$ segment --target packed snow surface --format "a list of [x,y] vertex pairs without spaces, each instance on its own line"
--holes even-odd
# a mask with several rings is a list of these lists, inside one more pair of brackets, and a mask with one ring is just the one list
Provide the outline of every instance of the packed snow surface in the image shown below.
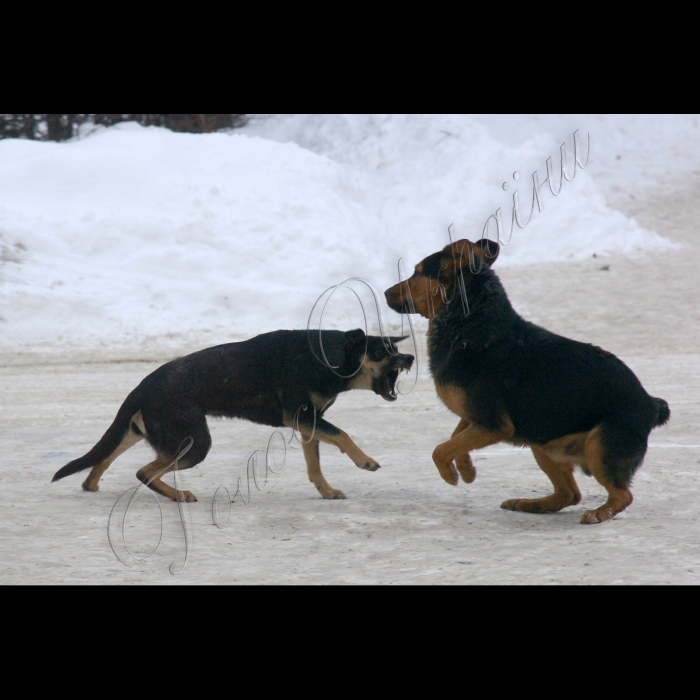
[[[129,123],[95,131],[62,144],[0,140],[0,346],[6,348],[126,345],[155,337],[216,337],[223,341],[275,329],[305,327],[314,303],[324,291],[348,278],[362,277],[381,291],[397,281],[400,257],[406,269],[449,242],[448,226],[456,238],[479,239],[489,216],[501,208],[508,240],[514,192],[518,192],[522,220],[526,222],[532,203],[532,174],[537,170],[541,183],[547,176],[546,160],[552,156],[554,189],[559,187],[560,145],[566,141],[568,180],[555,199],[545,184],[540,191],[542,211],[535,205],[529,225],[514,229],[498,265],[527,264],[582,257],[613,250],[629,253],[639,249],[669,246],[668,242],[608,205],[626,187],[642,186],[639,161],[628,167],[627,152],[647,154],[641,164],[658,170],[665,144],[654,135],[669,132],[675,145],[698,130],[689,117],[633,122],[622,118],[502,117],[451,115],[282,115],[256,119],[243,129],[204,135],[179,134]],[[324,327],[362,327],[363,317],[352,294],[335,294],[324,316]],[[587,168],[574,170],[574,130],[580,133],[579,159],[585,164],[588,132],[592,141]],[[377,314],[368,309],[371,330]],[[395,323],[394,312],[383,311]]]

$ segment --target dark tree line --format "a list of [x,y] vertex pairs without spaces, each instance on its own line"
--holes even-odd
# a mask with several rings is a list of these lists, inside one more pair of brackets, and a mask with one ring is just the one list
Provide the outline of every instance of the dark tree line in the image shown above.
[[0,138],[22,138],[40,140],[62,141],[75,136],[80,126],[85,123],[108,126],[125,121],[136,121],[145,126],[162,126],[178,132],[207,133],[222,129],[236,127],[245,124],[250,115],[240,114],[0,114]]

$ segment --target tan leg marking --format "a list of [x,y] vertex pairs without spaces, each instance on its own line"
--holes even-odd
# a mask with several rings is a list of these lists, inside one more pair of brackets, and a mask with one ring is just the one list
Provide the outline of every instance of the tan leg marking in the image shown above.
[[[470,454],[466,452],[466,454],[456,457],[454,461],[457,470],[465,483],[472,483],[476,477],[476,469],[473,465]],[[470,422],[462,418],[452,434],[452,438],[467,428]]]
[[324,477],[321,471],[319,455],[319,441],[313,438],[311,441],[302,445],[307,467],[309,479],[316,487],[319,492],[324,499],[333,500],[346,498],[342,491],[331,487]]
[[472,423],[465,429],[446,442],[437,446],[433,453],[433,459],[443,480],[452,485],[456,485],[458,481],[458,473],[452,462],[458,457],[480,448],[506,440],[514,434],[514,427],[510,419],[505,415],[503,427],[496,431],[489,431],[482,427]]
[[92,469],[82,485],[83,490],[93,492],[99,490],[99,481],[101,477],[114,460],[135,444],[142,440],[143,436],[136,434],[130,428],[120,444],[112,454],[94,467]]
[[335,436],[325,436],[317,433],[319,439],[330,442],[336,445],[341,452],[346,453],[355,464],[359,468],[370,471],[376,471],[381,467],[375,460],[364,453],[354,442],[345,431],[341,430],[339,435]]
[[532,452],[538,464],[551,481],[554,487],[554,493],[547,497],[532,499],[512,499],[504,501],[500,507],[507,510],[536,513],[556,512],[567,506],[579,504],[581,495],[573,476],[573,464],[569,462],[557,462],[551,459],[542,447],[531,445]]
[[585,445],[585,454],[588,469],[596,479],[608,492],[608,500],[604,505],[596,509],[586,511],[581,518],[581,524],[594,524],[609,520],[629,506],[634,501],[629,489],[620,489],[614,486],[605,475],[603,468],[603,450],[600,441],[600,428],[595,428],[589,435]]
[[181,491],[173,488],[161,480],[161,477],[175,469],[174,460],[159,458],[148,464],[142,468],[137,472],[137,478],[152,490],[174,501],[195,502],[197,501],[196,497],[189,491]]
[[[443,403],[453,412],[460,417],[460,421],[452,434],[453,439],[469,427],[470,421],[465,416],[469,415],[466,409],[466,398],[462,389],[449,385],[440,385],[436,384],[436,390]],[[461,476],[465,483],[472,483],[476,477],[476,470],[473,465],[469,452],[464,452],[463,454],[459,454],[454,457],[454,467],[450,467],[450,477],[455,479],[455,485],[458,478],[457,473]],[[447,483],[453,483],[449,479]]]
[[[316,430],[313,434],[313,439],[335,445],[341,452],[346,453],[357,467],[370,471],[376,471],[381,467],[375,460],[364,453],[354,442],[345,431],[339,429],[339,435],[330,435],[326,434],[320,430]],[[312,433],[310,429],[306,426],[298,426],[285,419],[285,425],[294,429],[298,429],[302,436],[304,442],[308,441]]]

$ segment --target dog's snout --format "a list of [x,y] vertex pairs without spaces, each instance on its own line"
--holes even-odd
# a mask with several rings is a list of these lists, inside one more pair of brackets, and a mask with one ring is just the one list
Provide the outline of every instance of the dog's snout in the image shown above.
[[392,310],[404,313],[407,311],[403,308],[406,305],[402,303],[402,296],[400,292],[400,285],[403,283],[399,283],[386,290],[384,293],[387,304]]
[[400,354],[394,358],[392,364],[394,368],[401,369],[410,369],[412,366],[414,360],[414,356],[409,354]]

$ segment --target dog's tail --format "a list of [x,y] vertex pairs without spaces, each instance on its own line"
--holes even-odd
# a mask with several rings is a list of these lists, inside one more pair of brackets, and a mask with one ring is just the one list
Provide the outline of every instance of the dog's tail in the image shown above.
[[140,393],[137,388],[129,395],[120,408],[113,422],[103,436],[91,450],[83,456],[70,462],[57,471],[51,481],[55,482],[80,471],[94,467],[114,453],[119,446],[131,427],[131,419],[140,408]]
[[654,427],[658,427],[667,423],[670,417],[670,409],[667,402],[660,398],[655,397],[651,397],[656,407],[657,413],[656,418],[654,423]]

